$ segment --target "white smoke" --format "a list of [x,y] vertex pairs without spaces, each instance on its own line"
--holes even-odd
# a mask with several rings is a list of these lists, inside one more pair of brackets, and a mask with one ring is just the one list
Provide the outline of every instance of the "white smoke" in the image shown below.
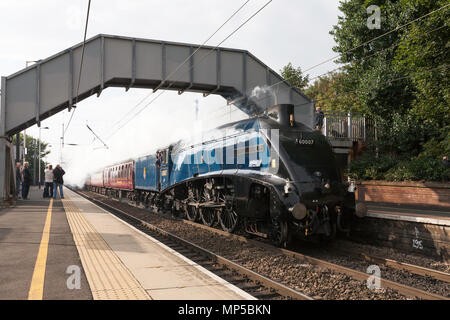
[[267,108],[271,106],[276,105],[278,104],[277,100],[278,102],[277,96],[274,90],[270,87],[266,85],[262,86],[257,86],[252,90],[250,98],[251,96],[258,106],[262,106],[263,108]]
[[[125,94],[119,89],[107,89],[100,98],[89,98],[81,104],[75,116],[79,119],[89,119],[89,126],[105,141],[110,149],[102,148],[103,144],[97,140],[92,144],[93,136],[82,121],[71,124],[71,131],[65,139],[67,144],[63,150],[62,166],[66,173],[64,177],[65,183],[82,187],[88,175],[98,171],[107,166],[127,160],[146,155],[155,154],[156,150],[170,145],[180,140],[193,141],[194,137],[201,137],[201,133],[228,122],[241,119],[246,116],[241,111],[232,113],[232,117],[224,115],[226,102],[220,97],[213,95],[200,99],[200,108],[199,121],[195,120],[195,106],[194,101],[198,94],[186,93],[181,96],[173,92],[168,92],[160,99],[114,135],[111,139],[107,139],[109,130],[114,123],[114,118],[104,113],[116,113],[120,116],[148,92],[145,90],[131,89],[132,93],[141,91],[142,96],[132,96]],[[60,162],[58,152],[48,161],[54,165]],[[84,144],[82,146],[69,146],[71,142]],[[115,103],[115,110],[110,106]],[[57,125],[48,124],[53,128]],[[120,108],[124,105],[128,108]]]

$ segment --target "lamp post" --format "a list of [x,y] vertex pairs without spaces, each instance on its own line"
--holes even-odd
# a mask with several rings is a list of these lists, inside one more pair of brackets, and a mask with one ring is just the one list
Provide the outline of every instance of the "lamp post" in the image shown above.
[[40,157],[41,147],[40,149],[41,143],[40,145],[41,139],[41,129],[49,129],[49,127],[42,127],[44,128],[39,127],[39,132],[38,149],[38,173],[39,171],[38,178],[38,182],[39,190],[41,187],[41,172],[40,161]]

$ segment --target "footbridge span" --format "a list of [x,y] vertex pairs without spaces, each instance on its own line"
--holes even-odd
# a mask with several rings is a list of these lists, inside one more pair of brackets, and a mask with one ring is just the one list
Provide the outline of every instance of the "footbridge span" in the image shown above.
[[65,109],[75,107],[75,103],[95,94],[99,95],[106,87],[145,88],[156,90],[177,90],[180,95],[186,91],[220,95],[249,115],[257,113],[272,105],[280,103],[290,103],[296,105],[295,114],[296,120],[312,126],[313,118],[313,102],[307,97],[284,81],[282,77],[249,52],[244,50],[179,43],[100,34],[86,41],[81,78],[79,74],[82,51],[81,43],[40,61],[33,65],[1,79],[0,130],[0,201],[11,199],[14,188],[14,176],[11,137],[22,130]]

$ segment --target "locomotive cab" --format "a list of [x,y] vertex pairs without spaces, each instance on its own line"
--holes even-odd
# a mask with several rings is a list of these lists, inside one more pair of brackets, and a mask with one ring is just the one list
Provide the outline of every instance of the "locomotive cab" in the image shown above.
[[330,238],[334,237],[336,229],[347,233],[350,221],[355,214],[360,217],[365,215],[365,207],[355,207],[355,194],[349,191],[348,185],[342,181],[335,160],[331,145],[321,133],[295,121],[293,105],[277,105],[269,109],[266,113],[269,121],[276,121],[279,129],[279,148],[280,168],[277,175],[287,180],[283,190],[277,191],[283,195],[279,198],[285,207],[285,217],[295,234],[303,238],[308,238],[314,235]]

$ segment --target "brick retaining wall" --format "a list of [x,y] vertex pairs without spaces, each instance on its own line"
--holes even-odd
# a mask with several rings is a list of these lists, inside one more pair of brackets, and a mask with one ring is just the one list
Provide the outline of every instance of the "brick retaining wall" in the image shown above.
[[446,183],[428,182],[424,183],[416,182],[398,182],[376,181],[364,181],[357,184],[356,200],[361,201],[383,203],[402,205],[413,205],[431,207],[446,209],[450,209],[450,184]]

